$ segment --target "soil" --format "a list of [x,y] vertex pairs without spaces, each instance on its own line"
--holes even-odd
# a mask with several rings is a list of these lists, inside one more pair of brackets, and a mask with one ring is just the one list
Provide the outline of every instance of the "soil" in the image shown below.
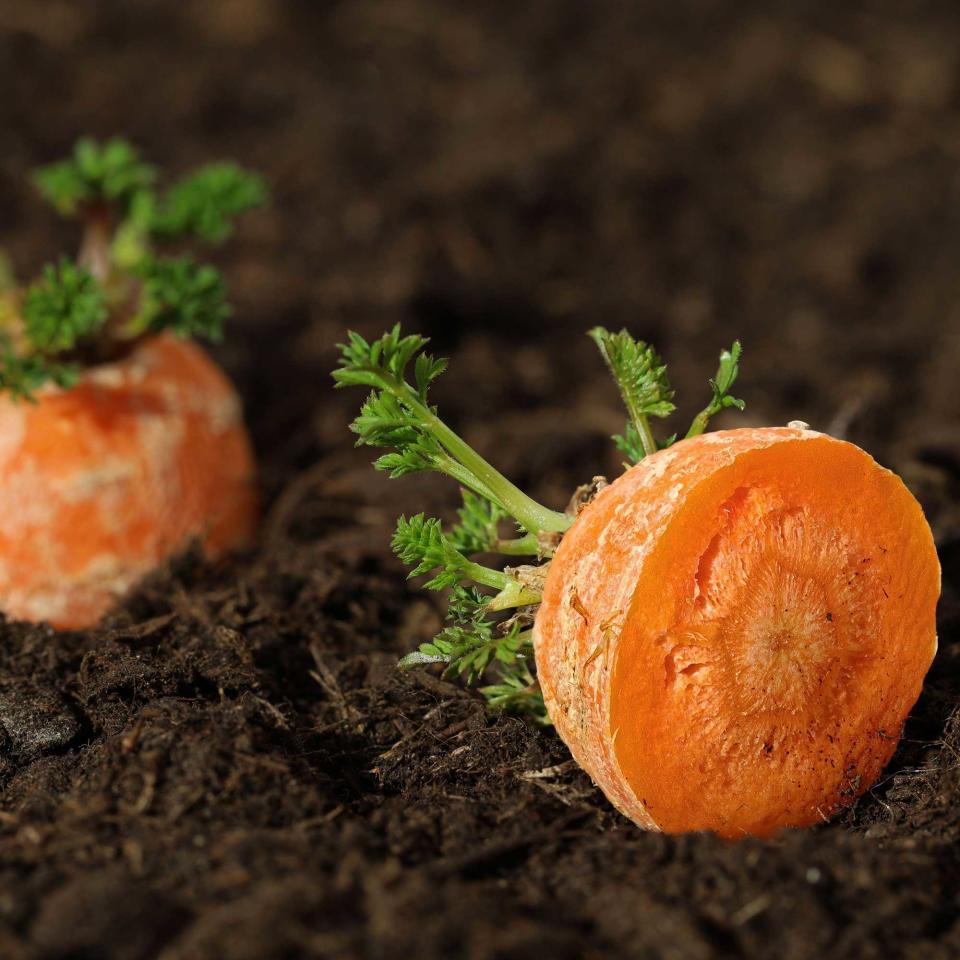
[[[292,958],[828,958],[960,957],[960,562],[960,272],[960,7],[953,3],[761,3],[400,0],[44,3],[4,0],[0,46],[0,243],[25,272],[77,237],[42,208],[25,181],[30,166],[59,156],[78,133],[125,133],[172,170],[227,154],[263,171],[274,186],[274,206],[249,217],[218,259],[231,281],[236,310],[231,341],[216,352],[241,387],[261,462],[265,520],[255,548],[216,566],[188,554],[157,574],[97,629],[69,635],[11,622],[0,626],[0,949],[3,960],[278,960]],[[836,822],[762,842],[642,833],[612,811],[551,731],[488,715],[472,694],[425,672],[398,675],[394,661],[438,627],[438,606],[408,586],[387,545],[394,517],[403,510],[451,511],[456,491],[438,480],[386,481],[352,445],[346,427],[360,397],[330,389],[333,346],[350,326],[372,336],[397,320],[432,336],[453,367],[435,395],[450,421],[542,500],[561,506],[578,483],[619,468],[607,436],[623,425],[616,395],[583,333],[591,324],[629,325],[668,357],[684,415],[701,406],[718,349],[739,336],[746,346],[743,424],[802,420],[853,439],[902,472],[926,505],[945,565],[939,656],[886,777]]]

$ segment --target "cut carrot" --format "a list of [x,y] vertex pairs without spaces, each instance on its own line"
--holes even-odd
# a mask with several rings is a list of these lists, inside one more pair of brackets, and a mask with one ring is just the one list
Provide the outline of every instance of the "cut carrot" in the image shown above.
[[146,339],[118,362],[89,367],[72,389],[48,386],[38,393],[35,404],[0,399],[0,511],[5,518],[0,533],[0,606],[10,617],[48,621],[60,628],[82,628],[95,622],[113,602],[155,566],[196,538],[211,557],[249,540],[256,515],[253,460],[236,391],[200,347],[166,334]]
[[688,439],[642,460],[594,498],[565,535],[551,563],[534,631],[537,671],[551,718],[573,754],[620,810],[643,827],[668,831],[710,830],[727,837],[770,834],[780,827],[806,825],[826,819],[869,788],[889,761],[936,650],[935,613],[941,574],[930,530],[917,503],[900,480],[857,447],[806,429],[768,428],[722,431]]
[[[730,838],[824,821],[870,787],[891,757],[936,650],[935,617],[941,574],[932,536],[919,505],[900,480],[858,448],[792,422],[788,427],[704,432],[713,416],[745,405],[732,394],[743,352],[739,340],[721,354],[708,403],[694,418],[683,440],[657,440],[650,423],[675,411],[666,366],[648,343],[598,327],[590,332],[618,386],[630,419],[614,443],[634,466],[609,486],[600,477],[579,489],[564,514],[540,505],[508,480],[440,419],[427,391],[447,364],[422,351],[426,340],[394,329],[372,343],[351,332],[334,375],[338,385],[374,388],[352,426],[361,444],[391,449],[374,464],[395,477],[434,469],[464,486],[459,522],[447,532],[439,518],[400,517],[393,550],[431,590],[451,589],[445,628],[399,662],[404,669],[436,665],[478,687],[492,709],[525,714],[541,724],[553,723],[577,760],[619,809],[643,828],[674,832],[709,830]],[[470,558],[490,553],[547,561],[499,570]],[[510,517],[521,535],[502,539],[500,522]]]

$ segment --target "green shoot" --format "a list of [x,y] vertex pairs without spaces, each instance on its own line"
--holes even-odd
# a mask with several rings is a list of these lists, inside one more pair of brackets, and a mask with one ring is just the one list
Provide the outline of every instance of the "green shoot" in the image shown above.
[[[423,352],[428,340],[416,335],[403,336],[398,325],[372,343],[351,332],[333,376],[338,387],[359,386],[373,389],[351,426],[359,444],[389,449],[374,464],[394,478],[429,470],[450,476],[461,485],[462,506],[457,510],[458,522],[446,533],[440,520],[419,515],[399,520],[392,546],[401,560],[412,567],[409,577],[427,576],[426,589],[450,591],[446,625],[438,635],[399,661],[403,669],[440,664],[445,676],[457,676],[477,689],[492,710],[523,714],[544,725],[550,722],[535,674],[531,629],[546,577],[546,564],[494,570],[470,558],[480,554],[550,558],[572,519],[538,505],[495,470],[440,420],[428,397],[430,387],[446,368],[446,362]],[[665,366],[651,347],[624,331],[615,334],[600,327],[590,331],[618,385],[630,417],[623,435],[613,438],[632,463],[673,444],[677,436],[658,442],[651,429],[650,417],[667,418],[675,409]],[[718,410],[743,404],[729,394],[738,372],[741,345],[723,352],[716,377],[711,382],[713,397],[687,434],[695,437]],[[512,518],[522,531],[512,539],[501,538],[501,529]],[[581,500],[575,497],[567,511],[573,515]]]
[[[508,571],[495,570],[470,559],[470,555],[485,553],[537,556],[541,553],[537,533],[557,533],[569,527],[569,518],[538,505],[499,473],[440,420],[428,397],[430,386],[446,370],[446,362],[425,353],[426,339],[416,335],[402,336],[399,326],[372,343],[351,332],[333,376],[338,387],[361,386],[373,389],[351,427],[361,445],[389,448],[374,464],[394,478],[431,469],[449,476],[461,483],[462,506],[458,511],[459,522],[446,534],[439,520],[421,515],[399,519],[392,546],[401,560],[412,567],[410,577],[430,575],[424,587],[434,590],[451,589],[447,625],[440,634],[400,661],[403,669],[441,663],[446,674],[459,676],[472,685],[488,674],[495,674],[498,682],[489,687],[491,704],[497,709],[533,712],[543,721],[542,698],[538,709],[536,692],[530,693],[532,650],[526,610],[539,602],[540,594]],[[512,539],[501,539],[500,528],[511,517],[528,534]],[[491,618],[510,610],[521,612],[500,623]],[[494,595],[484,593],[482,588],[497,591]]]
[[74,365],[61,363],[39,355],[22,356],[15,351],[7,338],[3,335],[0,339],[0,391],[5,391],[12,399],[35,402],[35,392],[49,383],[64,388],[75,386],[80,372]]
[[745,408],[745,401],[729,395],[739,372],[739,363],[742,353],[741,343],[735,340],[730,350],[721,352],[718,370],[714,378],[709,381],[713,394],[710,402],[694,419],[686,435],[690,437],[702,434],[706,429],[710,419],[722,410],[733,407],[741,411]]
[[183,178],[171,188],[155,210],[151,224],[151,232],[161,238],[174,238],[194,236],[209,243],[219,244],[231,234],[234,220],[238,215],[265,202],[267,195],[265,183],[259,176],[245,170],[233,163],[225,162],[207,165]]
[[633,339],[626,329],[614,334],[600,326],[589,331],[589,335],[597,345],[619,388],[630,418],[624,435],[613,438],[617,446],[633,462],[637,462],[645,456],[654,453],[658,448],[649,423],[649,417],[667,417],[674,411],[673,392],[668,381],[665,366],[652,348],[644,342]]
[[169,330],[183,337],[200,336],[213,341],[222,341],[224,325],[231,312],[226,302],[226,288],[218,270],[208,265],[199,265],[189,258],[171,259],[149,258],[139,266],[137,272],[144,279],[139,314],[135,322],[137,328],[154,332]]
[[[623,435],[616,435],[612,438],[616,446],[627,458],[630,465],[659,450],[667,448],[677,440],[677,433],[660,443],[656,440],[650,427],[649,416],[666,417],[674,412],[673,393],[667,378],[666,367],[651,347],[641,341],[634,340],[625,329],[614,335],[600,326],[588,332],[599,348],[619,388],[630,417]],[[710,402],[695,418],[685,437],[694,437],[704,432],[710,419],[721,410],[731,407],[744,410],[744,401],[733,397],[729,393],[737,377],[742,350],[739,341],[735,341],[730,351],[722,350],[718,372],[710,382],[713,395]]]
[[464,505],[457,511],[460,521],[451,531],[450,539],[457,549],[466,554],[493,552],[499,540],[498,530],[500,522],[506,518],[506,512],[498,505],[465,489],[460,489]]
[[541,689],[529,667],[529,660],[517,664],[517,668],[502,676],[498,683],[479,687],[479,691],[484,697],[492,711],[512,713],[527,717],[540,726],[550,726],[551,722],[546,707]]
[[461,676],[469,683],[474,683],[494,661],[508,664],[522,657],[532,658],[530,638],[517,627],[512,627],[504,634],[499,634],[494,623],[486,619],[485,597],[475,589],[458,587],[451,600],[448,618],[452,624],[446,627],[431,641],[420,646],[417,650],[401,659],[400,664],[402,669],[435,663],[444,664],[444,674]]
[[35,350],[42,354],[58,354],[75,348],[79,342],[95,334],[103,327],[108,315],[104,292],[93,276],[87,271],[63,258],[57,266],[46,266],[41,279],[27,289],[22,308],[23,323],[26,335]]
[[488,553],[516,556],[540,556],[541,550],[536,536],[529,534],[517,538],[503,539],[499,536],[500,522],[507,518],[506,512],[496,504],[465,489],[460,489],[464,505],[457,511],[460,521],[451,531],[450,538],[459,550],[465,554]]
[[17,399],[32,399],[34,390],[47,383],[72,386],[84,366],[125,355],[144,338],[167,330],[179,336],[221,340],[229,313],[224,282],[216,269],[185,256],[170,259],[157,253],[158,243],[191,238],[217,244],[231,234],[236,216],[266,200],[264,180],[229,161],[207,165],[177,181],[164,195],[156,189],[157,172],[130,143],[117,137],[104,142],[82,137],[67,158],[34,171],[37,188],[61,215],[80,219],[84,229],[76,259],[61,258],[20,294],[6,260],[0,258],[0,324],[10,334],[0,345],[0,390]]
[[540,723],[548,723],[545,710],[529,665],[534,660],[530,631],[523,632],[516,623],[503,630],[486,618],[486,599],[477,589],[456,587],[451,598],[448,616],[451,623],[432,640],[400,660],[399,667],[404,670],[435,664],[442,664],[444,676],[459,676],[468,684],[475,684],[492,667],[496,667],[498,683],[479,688],[493,710],[532,714]]
[[434,576],[424,585],[426,589],[438,590],[457,585],[465,581],[472,581],[495,589],[515,599],[514,606],[538,602],[539,595],[527,589],[519,588],[516,580],[508,574],[471,561],[457,549],[443,530],[440,520],[419,514],[408,519],[400,516],[392,543],[394,551],[402,562],[413,567],[410,578],[436,571]]
[[[372,344],[351,331],[347,343],[340,346],[341,358],[333,376],[338,387],[367,386],[374,389],[352,426],[360,445],[394,448],[394,452],[379,458],[374,465],[395,477],[430,469],[448,475],[475,493],[498,506],[530,533],[565,530],[570,522],[568,518],[537,503],[512,484],[439,419],[427,396],[430,385],[446,369],[446,362],[423,352],[427,340],[417,335],[403,336],[398,325]],[[407,382],[407,371],[412,361],[414,365],[414,383]]]
[[76,144],[70,158],[39,168],[34,175],[35,183],[41,193],[61,215],[71,217],[83,213],[85,209],[97,203],[114,205],[125,211],[137,196],[151,188],[156,177],[156,169],[142,161],[137,150],[125,140],[116,138],[100,143],[90,138],[81,138]]

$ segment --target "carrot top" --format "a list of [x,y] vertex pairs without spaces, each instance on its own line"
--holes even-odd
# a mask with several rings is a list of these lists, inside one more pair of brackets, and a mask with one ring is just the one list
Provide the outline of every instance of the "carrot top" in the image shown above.
[[[430,574],[426,589],[449,589],[448,624],[435,638],[401,660],[403,669],[441,663],[447,675],[459,675],[468,685],[490,676],[495,681],[479,688],[492,708],[524,713],[545,724],[550,722],[533,671],[532,629],[549,561],[591,489],[582,488],[564,513],[540,505],[514,485],[443,422],[428,397],[430,386],[445,370],[448,363],[425,352],[428,340],[418,335],[403,336],[399,325],[372,343],[351,331],[333,375],[337,387],[366,386],[373,390],[352,425],[359,446],[388,448],[373,464],[394,478],[429,470],[449,476],[460,484],[462,500],[457,523],[446,531],[440,519],[418,515],[400,518],[393,539],[394,552],[412,568],[410,577]],[[619,388],[630,418],[623,434],[612,438],[631,464],[675,442],[677,434],[657,442],[649,418],[665,418],[675,411],[666,367],[651,347],[623,330],[615,334],[599,327],[590,331]],[[739,371],[740,345],[737,341],[730,350],[722,352],[709,403],[695,418],[685,436],[702,434],[712,416],[727,407],[743,408],[743,402],[729,394]],[[470,559],[480,554],[527,558],[525,565],[497,569]],[[501,530],[513,520],[516,535],[503,537]]]
[[216,268],[185,255],[169,256],[159,251],[164,244],[192,241],[214,246],[229,237],[235,216],[266,201],[266,189],[262,178],[229,162],[212,163],[187,174],[164,191],[157,190],[157,172],[131,144],[117,137],[102,143],[82,137],[67,159],[37,169],[33,180],[41,194],[61,216],[81,221],[83,234],[77,259],[64,257],[44,268],[39,278],[21,290],[7,268],[0,279],[0,389],[16,399],[31,399],[43,384],[72,385],[83,367],[122,355],[146,335],[168,330],[180,336],[220,340],[229,314],[225,284]]

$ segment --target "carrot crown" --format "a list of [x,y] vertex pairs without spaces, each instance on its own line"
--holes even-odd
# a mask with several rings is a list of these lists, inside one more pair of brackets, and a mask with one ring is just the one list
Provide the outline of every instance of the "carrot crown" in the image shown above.
[[0,278],[0,388],[15,398],[33,399],[35,391],[47,383],[70,387],[84,366],[117,357],[146,335],[168,330],[180,336],[220,340],[229,311],[225,284],[216,268],[185,256],[168,256],[159,251],[164,244],[192,241],[217,246],[231,234],[236,216],[266,201],[267,193],[263,179],[231,162],[212,163],[187,174],[164,191],[157,190],[158,173],[127,141],[117,138],[102,142],[82,137],[69,157],[34,171],[34,182],[41,194],[60,215],[81,221],[84,233],[76,260],[63,257],[22,290],[8,270]]
[[[556,512],[536,502],[508,480],[441,420],[427,397],[431,384],[446,370],[447,362],[424,352],[429,340],[416,334],[403,336],[399,325],[372,343],[351,331],[333,375],[337,387],[362,386],[373,389],[351,427],[360,446],[388,448],[373,464],[393,478],[430,470],[450,477],[460,483],[462,500],[457,523],[445,531],[440,519],[419,515],[399,518],[392,545],[399,559],[413,568],[409,576],[431,575],[423,586],[432,590],[449,590],[448,625],[433,639],[399,661],[402,669],[441,663],[446,675],[458,675],[470,685],[487,676],[492,682],[478,688],[492,708],[527,714],[542,724],[549,722],[533,669],[532,628],[549,560],[584,500],[576,495],[566,512]],[[666,367],[650,346],[623,331],[614,334],[600,327],[590,331],[620,390],[630,418],[623,434],[612,439],[632,464],[676,441],[676,434],[659,443],[653,435],[649,418],[669,416],[675,409]],[[729,395],[739,370],[741,347],[738,341],[722,352],[709,403],[694,419],[686,436],[701,434],[716,413],[731,406],[743,410],[744,402]],[[494,568],[470,559],[477,554],[527,558],[531,562],[514,568]],[[517,529],[514,536],[503,537],[500,529],[512,519]]]

